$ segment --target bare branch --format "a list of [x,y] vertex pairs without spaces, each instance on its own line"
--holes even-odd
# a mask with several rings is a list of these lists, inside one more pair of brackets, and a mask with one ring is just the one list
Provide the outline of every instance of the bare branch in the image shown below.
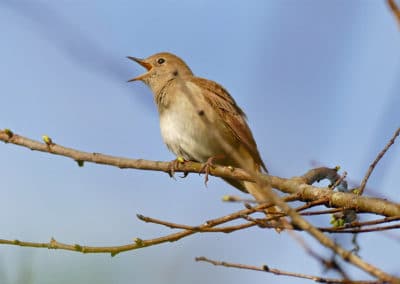
[[[145,222],[157,224],[165,226],[174,229],[181,229],[190,230],[190,231],[203,233],[208,232],[218,232],[229,233],[258,225],[254,222],[249,222],[242,224],[233,226],[217,227],[192,226],[188,225],[174,223],[142,215],[138,215],[137,217],[141,220]],[[272,224],[269,228],[273,228]]]
[[353,222],[349,224],[346,224],[345,228],[357,227],[374,225],[391,222],[398,221],[400,220],[400,216],[396,217],[388,217],[375,220],[368,221],[362,222]]
[[331,183],[331,184],[335,184],[337,180],[338,180],[342,177],[338,174],[338,171],[339,167],[330,168],[326,167],[319,167],[310,170],[302,176],[304,183],[311,185],[324,179],[328,179]]
[[394,229],[398,229],[400,228],[400,224],[395,224],[397,225],[392,225],[376,227],[368,228],[358,228],[354,229],[342,228],[320,228],[321,231],[331,233],[366,233],[371,232],[386,231]]
[[[249,206],[245,209],[232,213],[222,217],[206,221],[203,225],[195,226],[184,225],[161,220],[141,215],[137,215],[138,218],[143,221],[162,225],[166,226],[170,228],[187,230],[195,232],[220,232],[229,233],[236,230],[245,228],[250,227],[256,225],[256,224],[250,222],[243,225],[242,224],[243,228],[234,226],[229,227],[217,228],[212,228],[218,225],[238,219],[256,212],[260,212],[274,205],[271,203],[266,203],[253,207]],[[291,195],[284,198],[285,201],[289,201],[294,199],[296,195]],[[277,218],[275,216],[272,216],[265,220],[267,221]]]
[[310,211],[302,212],[302,215],[305,216],[324,215],[322,214],[331,214],[343,211],[344,210],[346,210],[342,208],[334,208],[336,209],[331,209],[315,211]]
[[[329,205],[336,207],[344,207],[348,209],[352,208],[362,212],[371,212],[387,216],[400,216],[400,206],[396,204],[383,200],[357,197],[353,194],[315,188],[309,185],[305,184],[305,177],[300,177],[289,179],[284,179],[267,175],[263,176],[256,174],[250,175],[241,170],[235,169],[228,167],[216,167],[210,169],[210,173],[217,176],[238,178],[233,175],[238,175],[241,179],[254,181],[262,187],[266,184],[270,184],[284,192],[294,194],[299,194],[301,200],[309,201],[327,198]],[[73,158],[81,166],[84,161],[117,166],[121,168],[137,168],[151,170],[160,170],[168,172],[170,168],[170,163],[155,162],[140,160],[133,160],[94,153],[89,153],[67,148],[57,145],[54,141],[42,143],[17,135],[9,131],[0,131],[0,140],[22,146],[32,149]],[[268,197],[272,204],[277,206],[292,219],[293,224],[309,233],[323,245],[335,252],[342,258],[369,273],[382,280],[394,282],[399,280],[398,279],[365,262],[360,258],[350,252],[345,250],[304,219],[284,201],[273,192],[269,190]],[[136,242],[136,244],[122,247],[112,248],[112,254],[118,253],[122,251],[150,245],[167,241],[173,241],[194,233],[193,231],[184,231],[176,234],[152,240],[148,244],[144,241]],[[203,168],[201,164],[189,162],[179,166],[179,170],[185,172],[198,172]],[[107,252],[99,248],[90,248],[94,252]],[[73,248],[69,250],[76,250],[75,246]]]
[[195,260],[210,263],[217,266],[221,266],[242,269],[251,270],[271,273],[277,275],[281,275],[299,278],[307,279],[312,280],[316,282],[323,283],[332,283],[355,284],[370,284],[375,283],[373,284],[383,283],[380,281],[353,281],[345,279],[340,279],[328,278],[317,276],[310,275],[299,273],[290,272],[268,267],[266,264],[260,267],[256,266],[241,264],[222,261],[217,261],[209,259],[205,257],[196,257]]
[[312,201],[327,198],[329,201],[325,205],[329,207],[352,209],[356,210],[358,212],[366,212],[386,216],[400,216],[400,205],[380,198],[364,197],[366,199],[359,199],[362,197],[351,193],[339,192],[332,191],[327,188],[319,188],[304,184],[302,177],[295,177],[290,179],[286,179],[274,176],[270,176],[271,183],[273,187],[278,189],[283,192],[288,193],[300,193],[301,196],[299,200],[304,201]]
[[[269,176],[271,184],[273,187],[285,193],[294,194],[298,194],[298,200],[305,201],[313,201],[323,199],[328,199],[326,206],[340,208],[354,209],[358,212],[367,212],[385,216],[400,216],[400,205],[383,199],[360,196],[351,193],[337,192],[333,191],[328,188],[320,188],[309,185],[317,180],[322,178],[331,174],[337,174],[336,169],[323,168],[319,168],[308,171],[304,176],[287,179],[273,176]],[[0,130],[0,140],[34,150],[62,156],[68,157],[83,164],[83,162],[88,162],[125,168],[169,172],[170,168],[170,162],[151,161],[140,159],[130,159],[95,153],[89,153],[61,146],[54,143],[49,145],[13,133],[5,130]],[[244,171],[240,169],[214,165],[210,170],[210,174],[215,176],[227,178],[232,178],[240,180],[255,181],[252,177]],[[202,167],[202,164],[193,162],[185,162],[178,165],[176,172],[189,172],[198,173]]]
[[[172,242],[199,232],[204,231],[209,228],[240,218],[241,218],[242,214],[250,214],[265,209],[274,205],[271,203],[265,203],[257,206],[242,210],[222,217],[207,221],[203,225],[197,226],[197,230],[189,229],[191,230],[183,230],[179,232],[161,237],[147,240],[143,240],[137,237],[132,244],[117,246],[99,247],[89,246],[85,246],[77,244],[68,244],[59,242],[52,238],[50,242],[46,243],[32,242],[28,242],[17,240],[10,240],[0,239],[0,244],[21,246],[28,247],[54,249],[59,249],[85,253],[109,253],[113,256],[122,252],[128,251],[151,246],[167,242]],[[146,217],[139,215],[137,217],[142,220],[147,222]],[[289,201],[294,198],[294,195],[286,197]]]
[[399,136],[400,132],[400,128],[398,128],[395,132],[393,136],[384,148],[377,156],[370,166],[369,167],[367,172],[365,176],[362,181],[358,191],[359,191],[358,194],[361,195],[362,195],[368,180],[374,169],[380,160],[385,154],[389,148],[393,145],[397,137]]
[[400,27],[400,10],[398,6],[395,1],[396,0],[387,0],[388,5],[395,17]]
[[[400,279],[387,273],[365,261],[355,254],[351,252],[346,250],[341,246],[328,237],[322,232],[315,227],[309,222],[300,216],[298,212],[292,208],[285,202],[280,198],[274,192],[270,191],[268,194],[268,199],[277,206],[285,213],[291,218],[293,225],[298,227],[302,229],[308,233],[324,246],[342,258],[343,260],[348,262],[383,281],[396,283],[400,283]],[[262,180],[257,177],[256,182],[262,184]]]
[[346,171],[338,178],[340,179],[338,179],[330,186],[328,186],[332,189],[334,189],[341,184],[345,184],[346,190],[347,188],[347,181],[346,183],[345,179],[347,175],[347,172]]
[[26,247],[38,248],[57,249],[79,252],[84,253],[109,253],[113,256],[122,252],[133,250],[146,247],[155,245],[167,242],[173,242],[194,233],[190,231],[183,231],[177,233],[157,238],[146,240],[135,238],[134,243],[118,246],[105,246],[103,247],[85,246],[77,244],[70,244],[62,243],[57,241],[53,238],[51,238],[50,242],[44,243],[33,242],[29,242],[17,240],[10,240],[0,239],[0,244],[11,245]]

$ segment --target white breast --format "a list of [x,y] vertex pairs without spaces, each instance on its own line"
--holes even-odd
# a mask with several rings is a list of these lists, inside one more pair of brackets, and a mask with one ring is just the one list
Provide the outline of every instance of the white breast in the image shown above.
[[[213,111],[211,107],[205,100],[199,88],[195,84],[188,83],[186,90],[189,89],[190,95],[180,89],[174,94],[175,98],[174,102],[169,104],[168,108],[164,110],[160,116],[160,124],[161,132],[164,142],[175,155],[183,157],[188,160],[193,160],[203,162],[212,156],[217,155],[220,148],[213,137],[211,129],[217,120],[217,114]],[[210,123],[205,123],[202,116],[205,116]]]

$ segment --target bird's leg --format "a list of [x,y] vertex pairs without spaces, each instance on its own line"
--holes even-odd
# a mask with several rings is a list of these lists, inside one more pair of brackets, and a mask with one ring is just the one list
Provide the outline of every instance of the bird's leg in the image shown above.
[[220,155],[216,155],[209,158],[207,160],[202,166],[199,172],[199,174],[203,172],[205,173],[205,178],[204,182],[206,187],[209,179],[208,177],[210,173],[210,167],[211,169],[214,165],[214,161],[220,159],[224,158],[225,156],[221,154]]
[[[168,173],[170,177],[175,179],[175,170],[179,168],[179,164],[181,164],[185,163],[185,159],[183,157],[179,156],[178,157],[170,162],[168,166]],[[182,178],[186,177],[188,174],[186,171],[182,177]]]

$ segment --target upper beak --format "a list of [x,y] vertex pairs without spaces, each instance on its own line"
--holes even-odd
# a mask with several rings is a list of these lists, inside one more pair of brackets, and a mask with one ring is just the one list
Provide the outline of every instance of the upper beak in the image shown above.
[[[145,68],[146,68],[147,71],[150,71],[152,67],[153,66],[149,63],[148,63],[142,59],[134,57],[128,56],[126,57],[131,60],[136,62]],[[141,80],[149,73],[147,72],[143,74],[129,80],[127,81],[130,82],[140,80]]]

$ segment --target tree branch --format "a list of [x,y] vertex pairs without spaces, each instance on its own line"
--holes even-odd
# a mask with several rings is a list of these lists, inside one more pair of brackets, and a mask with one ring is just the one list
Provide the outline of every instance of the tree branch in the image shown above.
[[388,5],[390,9],[394,15],[400,27],[400,10],[398,6],[395,1],[396,0],[387,0]]
[[367,182],[370,176],[378,163],[385,154],[389,148],[393,145],[397,137],[399,136],[400,132],[400,128],[398,128],[390,140],[384,148],[377,156],[374,161],[370,165],[366,174],[362,181],[361,185],[360,185],[358,194],[361,195],[362,195],[365,188]]
[[217,266],[221,266],[235,268],[265,272],[271,273],[277,275],[281,275],[299,278],[307,279],[312,280],[316,282],[323,283],[332,283],[355,284],[377,284],[383,282],[377,281],[353,281],[345,279],[340,279],[328,278],[317,276],[310,275],[299,273],[290,272],[272,268],[266,265],[261,266],[261,267],[249,265],[219,261],[212,260],[205,257],[196,257],[195,260],[210,263]]
[[[327,189],[322,189],[306,184],[313,180],[313,176],[310,172],[301,177],[295,177],[291,179],[285,179],[266,175],[262,176],[257,174],[250,175],[242,170],[225,167],[215,167],[209,172],[215,176],[228,177],[254,181],[262,187],[270,182],[273,187],[287,193],[298,194],[300,200],[307,201],[326,199],[328,206],[350,208],[363,212],[370,212],[387,216],[400,216],[400,205],[380,199],[360,197],[349,193],[337,192]],[[69,157],[77,161],[79,166],[83,166],[84,161],[117,166],[121,168],[131,168],[169,172],[170,163],[156,162],[129,159],[79,151],[55,144],[50,137],[44,135],[42,143],[17,135],[7,129],[0,132],[0,140],[43,152]],[[293,224],[309,233],[322,244],[333,251],[346,261],[350,262],[358,267],[384,281],[400,282],[400,280],[365,262],[357,256],[345,250],[304,219],[284,201],[273,192],[269,190],[268,197],[272,204],[277,206],[292,219]],[[194,233],[195,232],[186,230],[175,234],[147,241],[136,239],[135,244],[117,247],[108,247],[107,251],[114,255],[119,252],[155,244],[167,241],[174,241]],[[40,244],[53,249],[54,243],[66,249],[84,252],[105,252],[105,248],[82,247],[77,245],[71,246],[57,243],[52,241],[48,244]],[[188,162],[178,166],[178,171],[187,172],[199,172],[203,167],[198,163]],[[320,175],[324,170],[329,173],[329,169],[320,169],[319,171],[314,169],[314,175]],[[335,168],[330,171],[337,171]],[[206,227],[211,225],[206,223]]]
[[[359,212],[366,212],[386,216],[400,216],[400,205],[386,200],[385,199],[360,196],[350,193],[339,192],[333,191],[328,188],[320,188],[309,185],[309,184],[319,180],[325,175],[332,179],[334,169],[324,168],[317,168],[309,171],[303,176],[287,179],[269,175],[271,184],[273,187],[285,193],[292,194],[298,194],[298,200],[305,201],[314,201],[322,199],[327,199],[325,205],[329,207],[353,209]],[[15,134],[6,130],[0,130],[0,140],[2,141],[34,150],[71,158],[76,161],[81,165],[85,162],[114,166],[124,169],[126,168],[143,170],[160,171],[169,173],[170,169],[170,162],[151,161],[140,159],[130,159],[95,153],[84,152],[70,148],[64,147],[53,142],[50,144],[43,143]],[[214,176],[242,180],[254,181],[251,176],[241,169],[221,166],[215,166],[210,169],[210,174]],[[189,161],[184,163],[179,163],[175,172],[187,172],[199,173],[203,167],[202,164]],[[261,176],[261,178],[267,180],[267,176]]]

